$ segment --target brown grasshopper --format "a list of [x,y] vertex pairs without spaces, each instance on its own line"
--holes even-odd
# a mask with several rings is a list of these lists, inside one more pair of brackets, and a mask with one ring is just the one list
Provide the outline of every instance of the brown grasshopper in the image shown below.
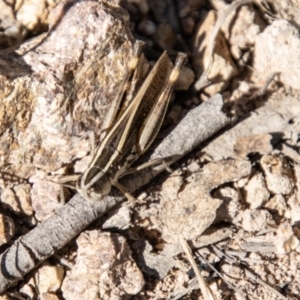
[[[128,102],[126,107],[120,110],[115,122],[97,149],[93,158],[86,170],[77,180],[76,185],[76,189],[86,200],[93,201],[100,200],[110,192],[112,185],[117,187],[128,199],[133,200],[132,196],[128,193],[124,187],[119,184],[118,179],[128,173],[133,162],[149,148],[156,136],[162,124],[172,92],[174,84],[178,77],[186,57],[183,53],[178,54],[174,67],[166,52],[164,52],[144,81],[139,89]],[[142,51],[143,43],[138,40],[134,47],[134,54],[129,63],[129,71],[123,82],[123,88],[117,100],[119,106],[129,82],[131,75],[136,69]]]

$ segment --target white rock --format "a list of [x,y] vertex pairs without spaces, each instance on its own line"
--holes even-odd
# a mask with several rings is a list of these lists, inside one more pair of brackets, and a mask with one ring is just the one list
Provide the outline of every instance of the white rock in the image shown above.
[[56,292],[60,287],[63,279],[64,274],[64,270],[62,266],[53,266],[46,263],[40,267],[35,274],[35,281],[37,284],[39,292],[40,293]]
[[243,212],[242,217],[243,218],[242,222],[242,226],[245,231],[254,232],[260,231],[264,228],[266,228],[269,222],[272,218],[270,214],[270,213],[265,210],[260,209],[256,210],[252,210],[248,209]]
[[64,299],[69,300],[74,300],[91,299],[95,300],[100,299],[104,300],[113,299],[120,299],[129,298],[140,292],[144,284],[143,276],[133,260],[131,256],[131,252],[128,246],[125,238],[117,234],[103,233],[96,230],[82,233],[77,239],[78,249],[75,266],[68,272],[61,288]]
[[299,51],[300,47],[299,30],[295,27],[285,20],[276,20],[261,33],[256,38],[254,56],[254,69],[259,72],[261,77],[265,79],[275,72],[279,74],[280,81],[285,85],[296,89],[300,88],[299,81],[300,83],[300,55]]
[[276,211],[279,216],[283,216],[287,210],[288,209],[287,207],[285,198],[280,194],[275,194],[264,206],[264,207],[272,211]]
[[244,188],[246,192],[245,200],[249,205],[251,210],[259,207],[263,205],[264,203],[268,201],[270,194],[266,186],[263,175],[262,174],[257,172],[257,173],[252,176],[247,184]]
[[270,191],[275,194],[289,194],[292,190],[294,186],[293,180],[293,176],[289,165],[285,157],[281,156],[269,155],[264,155],[261,159],[261,165],[265,174],[267,186]]

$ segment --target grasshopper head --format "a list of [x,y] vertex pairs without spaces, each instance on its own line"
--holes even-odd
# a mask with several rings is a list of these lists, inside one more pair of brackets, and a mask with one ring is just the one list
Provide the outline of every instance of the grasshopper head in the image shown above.
[[110,179],[107,175],[106,173],[101,170],[97,169],[95,173],[95,168],[90,168],[84,172],[77,182],[77,188],[82,197],[89,201],[98,201],[102,199],[104,197],[108,195],[111,189],[111,183]]

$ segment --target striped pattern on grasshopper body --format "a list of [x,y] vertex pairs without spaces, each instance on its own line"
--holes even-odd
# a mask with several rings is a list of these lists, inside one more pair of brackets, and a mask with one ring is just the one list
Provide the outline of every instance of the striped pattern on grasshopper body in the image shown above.
[[[130,194],[118,183],[118,179],[122,177],[128,170],[133,162],[149,148],[156,136],[162,124],[172,92],[174,84],[179,76],[180,70],[185,60],[185,54],[178,54],[174,67],[166,52],[164,52],[132,98],[124,109],[121,109],[114,123],[98,148],[90,164],[83,174],[77,179],[77,190],[84,198],[90,201],[96,201],[107,195],[110,191],[112,185],[116,186],[123,192],[125,196],[131,200]],[[142,43],[138,41],[135,45],[134,55],[129,64],[129,72],[124,81],[124,87],[118,97],[122,99],[132,74],[138,63],[141,53]],[[121,101],[119,98],[118,102],[119,105]]]

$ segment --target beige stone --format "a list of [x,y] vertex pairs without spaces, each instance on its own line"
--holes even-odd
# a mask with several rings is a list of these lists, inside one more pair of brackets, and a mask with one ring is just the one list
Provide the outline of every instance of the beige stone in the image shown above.
[[15,228],[13,220],[10,217],[0,214],[0,245],[1,245],[8,242],[14,236],[15,232]]
[[253,210],[247,209],[242,214],[242,226],[245,231],[254,232],[256,232],[261,230],[267,227],[268,224],[272,218],[269,212],[265,211],[267,210],[257,209]]
[[[237,70],[235,65],[232,59],[228,48],[227,43],[222,33],[219,33],[216,38],[213,57],[213,62],[211,66],[210,70],[208,74],[208,79],[212,81],[213,84],[205,88],[205,92],[210,95],[223,91],[228,85],[231,78],[236,74]],[[216,15],[214,11],[210,11],[205,17],[202,22],[198,24],[198,28],[196,32],[194,41],[193,46],[193,52],[194,56],[193,61],[193,66],[199,78],[208,66],[210,59],[208,46],[210,41],[210,37],[214,27],[216,20]]]
[[244,5],[237,11],[232,12],[226,19],[221,29],[231,48],[231,53],[236,60],[240,59],[244,50],[249,48],[255,44],[255,39],[258,34],[264,29],[266,25],[260,18],[256,11],[254,10],[252,5]]
[[59,300],[59,297],[56,295],[52,293],[42,293],[40,296],[40,300]]
[[249,204],[250,209],[254,209],[259,207],[263,205],[264,203],[268,201],[270,194],[266,186],[264,178],[262,174],[258,172],[257,171],[250,179],[244,188],[245,190],[245,202]]
[[39,292],[42,293],[55,292],[60,288],[63,278],[64,274],[64,270],[62,266],[53,266],[46,263],[45,263],[38,269],[34,276],[35,277],[35,281],[37,284]]
[[26,1],[17,1],[16,8],[16,17],[19,22],[25,27],[29,30],[35,31],[37,32],[41,31],[44,27],[48,25],[48,19],[51,9],[60,1],[56,0],[49,1],[31,0]]
[[105,300],[112,299],[130,298],[140,292],[144,284],[143,276],[131,256],[131,252],[128,246],[125,238],[117,234],[104,233],[95,230],[82,233],[77,239],[78,251],[75,264],[72,270],[68,271],[61,289],[63,294],[64,299],[69,300],[93,299],[94,300],[101,299]]
[[276,155],[264,155],[261,159],[261,165],[263,169],[265,175],[267,186],[270,191],[275,194],[284,194],[282,195],[288,194],[291,192],[294,185],[293,180],[292,169],[291,171],[290,165],[285,157]]
[[272,211],[275,211],[279,216],[283,216],[286,212],[288,208],[287,207],[285,199],[281,194],[275,194],[264,206],[264,207]]
[[300,26],[300,4],[299,0],[273,0],[272,3],[272,7],[273,5],[275,12],[276,10],[276,17],[279,19],[285,19],[293,22]]
[[33,209],[31,203],[31,197],[30,192],[31,186],[28,184],[20,184],[10,188],[5,188],[1,195],[1,202],[4,203],[17,213],[24,214],[29,216],[33,214]]
[[223,201],[223,202],[217,212],[216,222],[217,221],[222,221],[235,223],[235,219],[238,214],[242,211],[242,206],[239,195],[238,191],[232,188],[226,187],[224,188],[218,189],[213,195],[214,198],[217,198]]
[[276,247],[278,253],[281,254],[287,253],[291,251],[291,247],[292,248],[296,249],[295,243],[294,238],[291,239],[292,236],[294,236],[293,231],[291,225],[287,222],[282,222],[277,229],[276,234],[273,238],[273,242]]
[[156,32],[154,38],[156,42],[162,49],[167,50],[172,50],[172,49],[175,44],[177,39],[175,34],[173,33],[171,25],[167,24],[160,24],[158,27]]
[[298,222],[300,221],[300,207],[299,198],[294,194],[292,194],[287,200],[288,208],[290,208],[286,211],[285,216],[288,219],[290,219],[291,226]]
[[60,199],[60,194],[63,188],[58,184],[52,183],[48,181],[45,177],[45,175],[40,175],[45,178],[40,178],[40,180],[36,180],[33,185],[31,192],[32,206],[35,212],[35,217],[40,221],[47,219],[52,213],[56,209],[61,206]]
[[278,73],[279,79],[284,85],[297,89],[299,89],[300,75],[300,70],[299,49],[300,47],[299,30],[286,20],[276,20],[270,25],[260,34],[256,38],[254,54],[254,68],[259,74],[259,76],[265,80],[273,73]]
[[189,68],[187,67],[183,67],[181,70],[178,80],[176,81],[175,88],[177,90],[188,90],[191,84],[194,82],[195,76],[194,72]]

